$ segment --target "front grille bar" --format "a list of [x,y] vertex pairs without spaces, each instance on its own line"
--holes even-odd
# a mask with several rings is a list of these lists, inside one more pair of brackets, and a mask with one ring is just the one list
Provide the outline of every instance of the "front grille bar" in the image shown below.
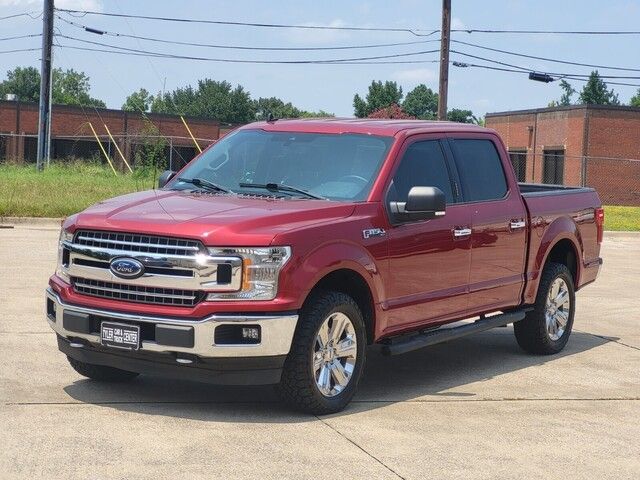
[[143,303],[182,306],[194,306],[202,297],[202,293],[198,291],[143,286],[123,284],[83,278],[72,278],[73,289],[78,293],[104,298]]
[[169,255],[177,255],[194,256],[205,249],[199,241],[191,240],[140,234],[110,232],[92,231],[82,230],[77,233],[74,239],[75,244],[86,246],[103,248],[126,252],[136,252],[153,253]]

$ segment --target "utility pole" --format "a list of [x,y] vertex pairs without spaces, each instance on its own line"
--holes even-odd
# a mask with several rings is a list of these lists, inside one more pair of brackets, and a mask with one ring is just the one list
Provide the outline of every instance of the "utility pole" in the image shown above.
[[39,104],[39,121],[38,134],[37,157],[37,171],[43,170],[45,160],[49,160],[50,148],[51,95],[52,71],[52,52],[53,30],[54,8],[54,0],[44,0],[43,11],[43,21],[41,63],[41,78]]
[[439,86],[438,109],[437,120],[447,120],[447,105],[448,83],[449,61],[450,34],[451,14],[451,0],[443,0],[442,15],[441,40],[440,70],[439,75]]

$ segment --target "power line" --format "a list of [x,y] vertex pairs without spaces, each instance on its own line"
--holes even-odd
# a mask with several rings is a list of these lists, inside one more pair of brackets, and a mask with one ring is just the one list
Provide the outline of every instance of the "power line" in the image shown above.
[[[428,36],[438,33],[440,29],[427,30],[420,28],[396,27],[359,27],[289,24],[279,24],[252,22],[247,22],[212,20],[188,18],[162,17],[145,15],[123,14],[71,9],[57,9],[57,11],[67,13],[72,16],[81,17],[88,15],[94,15],[114,17],[186,23],[195,23],[268,28],[283,28],[329,30],[388,32],[397,32],[408,33],[418,36]],[[640,31],[636,30],[621,31],[617,30],[545,30],[523,29],[482,29],[460,28],[451,30],[451,32],[461,33],[510,34],[533,34],[590,35],[640,35]],[[418,33],[427,31],[430,33]]]
[[[526,70],[491,66],[492,65],[486,65],[470,63],[464,62],[454,61],[450,62],[455,66],[464,68],[468,67],[479,68],[496,71],[515,73],[522,74],[526,74],[530,73],[530,70]],[[589,78],[578,77],[571,74],[567,74],[558,77],[557,79],[561,78],[565,78],[576,81],[587,82]],[[640,84],[634,84],[621,82],[611,81],[606,84],[623,86],[640,87]]]
[[360,31],[381,32],[394,32],[409,33],[416,36],[429,36],[439,32],[439,28],[427,33],[418,33],[425,30],[419,29],[389,27],[360,27],[338,26],[314,25],[288,24],[281,24],[212,20],[188,18],[162,17],[155,16],[113,13],[70,9],[57,9],[57,11],[68,13],[73,16],[78,16],[73,14],[77,14],[81,17],[88,15],[95,15],[124,18],[130,18],[170,22],[187,23],[213,24],[218,25],[241,26],[284,29],[286,28],[297,29],[326,30]]
[[573,35],[640,35],[640,31],[610,31],[602,30],[580,31],[554,30],[528,30],[506,29],[452,29],[451,32],[474,33],[505,34],[550,34]]
[[55,16],[61,20],[80,29],[93,34],[135,39],[159,43],[220,49],[244,50],[259,51],[327,51],[377,48],[401,46],[414,45],[435,42],[439,42],[439,39],[413,41],[407,42],[384,43],[360,45],[350,45],[315,47],[268,47],[204,43],[169,40],[161,38],[136,35],[117,32],[112,32],[91,27],[69,20],[61,16],[57,15]]
[[[503,62],[488,58],[474,55],[454,50],[450,52],[467,57],[485,61],[519,70],[527,73],[538,70],[533,68],[520,66]],[[571,76],[578,77],[589,77],[589,74],[566,73],[550,72],[544,72],[552,76],[559,77],[567,77]],[[612,79],[640,79],[640,76],[626,76],[604,75],[600,75],[601,78]]]
[[472,43],[451,39],[452,42],[477,48],[504,54],[520,57],[557,63],[570,65],[613,70],[628,71],[640,72],[640,69],[634,68],[610,66],[575,62],[531,55],[510,51],[499,49],[489,47]]
[[0,51],[0,54],[5,54],[22,52],[39,51],[42,49],[39,47],[37,48],[28,48],[20,49],[8,50]]
[[8,37],[4,37],[0,38],[0,41],[7,41],[19,39],[30,38],[40,37],[43,35],[40,33],[36,34],[31,34],[14,36]]
[[41,13],[37,15],[32,15],[36,13],[37,12],[23,12],[25,13],[14,14],[2,17],[0,17],[0,21],[24,16],[28,16],[33,19],[38,18],[41,14]]
[[[145,56],[164,58],[181,59],[227,63],[266,64],[326,64],[350,62],[395,58],[421,55],[438,52],[434,49],[415,52],[381,55],[365,57],[359,57],[336,59],[308,60],[260,60],[254,59],[250,60],[226,58],[215,58],[173,54],[123,47],[104,43],[81,39],[66,35],[56,35],[56,37],[123,51],[124,52]],[[105,50],[106,52],[117,53],[112,50]],[[68,48],[71,46],[65,45],[60,46]],[[77,46],[76,49],[81,49]]]

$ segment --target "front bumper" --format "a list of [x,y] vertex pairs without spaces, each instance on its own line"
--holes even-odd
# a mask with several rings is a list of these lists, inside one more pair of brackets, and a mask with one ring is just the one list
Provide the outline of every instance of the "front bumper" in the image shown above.
[[[186,371],[194,368],[202,370],[199,380],[211,381],[215,383],[232,383],[243,384],[274,383],[278,381],[282,362],[289,352],[298,319],[298,314],[215,314],[199,320],[191,320],[117,312],[72,305],[65,302],[49,287],[46,291],[47,305],[47,320],[52,329],[57,333],[60,350],[78,360],[145,373],[157,373],[190,378]],[[154,340],[142,338],[139,351],[132,352],[102,347],[100,340],[99,322],[103,320],[140,325],[141,331],[158,332],[160,328],[163,335],[151,335]],[[240,325],[259,325],[261,332],[260,344],[215,344],[215,329],[222,325]],[[248,374],[245,382],[237,375],[238,380],[230,380],[218,381],[216,372],[232,370],[237,373],[246,370]],[[261,365],[268,370],[278,369],[278,373],[272,372],[262,380],[253,377],[249,370],[259,370]],[[181,371],[186,374],[172,375]]]

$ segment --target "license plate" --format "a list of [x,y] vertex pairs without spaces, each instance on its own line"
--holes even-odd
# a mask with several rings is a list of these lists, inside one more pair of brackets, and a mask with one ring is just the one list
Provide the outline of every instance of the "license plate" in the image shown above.
[[131,350],[138,350],[140,342],[140,327],[135,325],[130,325],[118,323],[106,322],[101,322],[101,344],[104,346],[113,347]]

